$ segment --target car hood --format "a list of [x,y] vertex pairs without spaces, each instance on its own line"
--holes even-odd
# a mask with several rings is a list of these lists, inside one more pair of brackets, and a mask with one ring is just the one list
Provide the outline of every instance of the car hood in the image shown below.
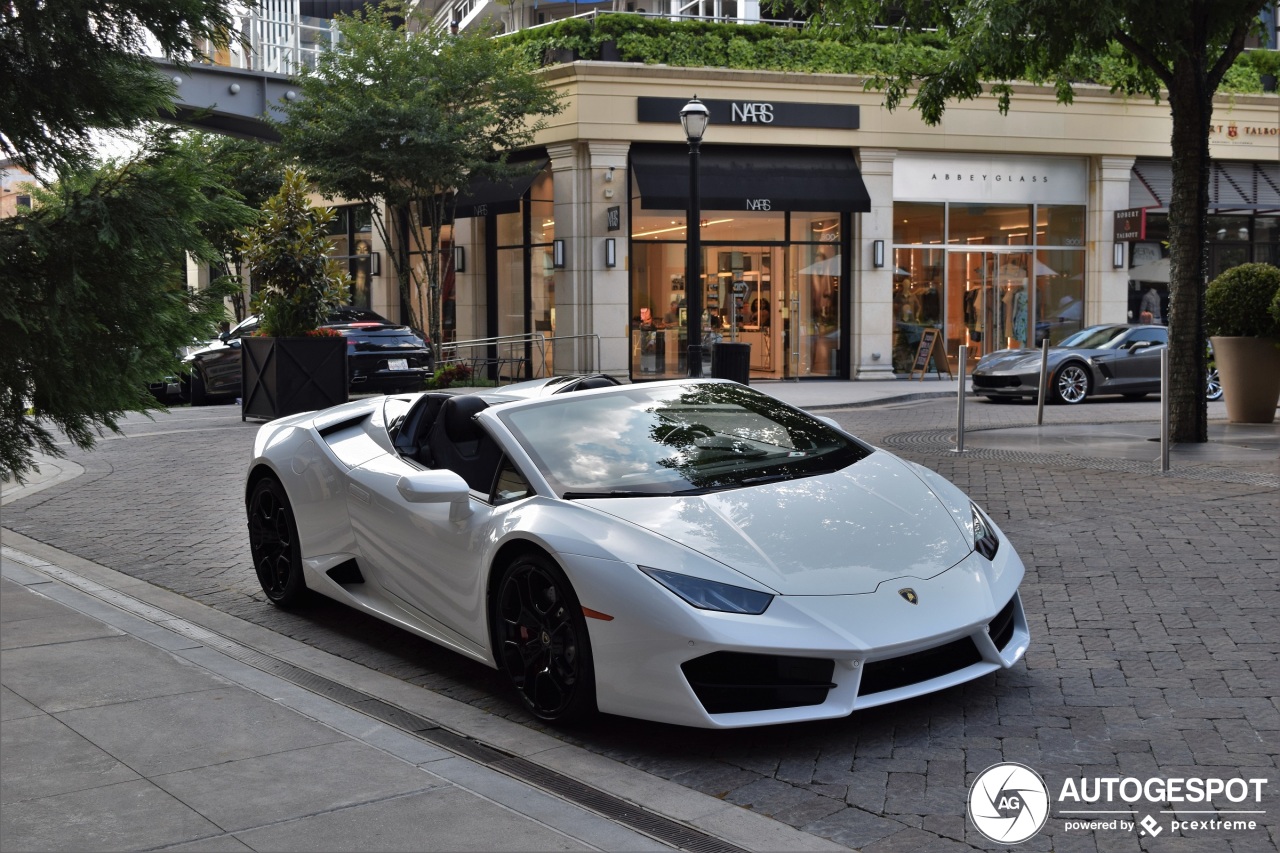
[[[1019,349],[1015,350],[1003,350],[992,353],[982,358],[975,370],[985,371],[1022,371],[1031,368],[1038,368],[1041,358],[1041,352],[1037,349]],[[1067,353],[1073,351],[1057,348],[1050,348],[1048,356],[1049,362],[1053,363]]]
[[721,563],[784,595],[828,595],[870,593],[884,580],[906,576],[923,579],[934,577],[962,561],[972,549],[950,510],[913,471],[890,454],[877,452],[840,472],[693,497],[631,498],[583,501],[602,511],[672,540]]

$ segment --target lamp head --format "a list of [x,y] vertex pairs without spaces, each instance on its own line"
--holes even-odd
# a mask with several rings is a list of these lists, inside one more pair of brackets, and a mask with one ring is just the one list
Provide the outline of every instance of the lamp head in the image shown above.
[[709,122],[709,109],[695,96],[681,110],[680,115],[681,123],[688,141],[692,143],[701,141]]

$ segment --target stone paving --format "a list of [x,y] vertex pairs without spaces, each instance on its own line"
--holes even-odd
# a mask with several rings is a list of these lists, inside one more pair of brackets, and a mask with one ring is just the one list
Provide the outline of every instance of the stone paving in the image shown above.
[[[1279,837],[1280,627],[1280,491],[1267,484],[1139,473],[1073,459],[1032,461],[952,454],[940,440],[912,441],[954,427],[954,401],[928,400],[824,413],[861,436],[941,472],[983,504],[1009,536],[1029,569],[1022,589],[1033,640],[1024,665],[934,696],[857,713],[849,719],[763,730],[708,732],[609,718],[557,735],[581,746],[856,849],[880,853],[993,848],[963,816],[969,785],[977,773],[1000,761],[1021,761],[1044,776],[1053,794],[1068,777],[1240,777],[1269,779],[1255,831],[1163,831],[1156,839],[1124,831],[1067,832],[1057,810],[1026,850],[1276,850]],[[241,423],[237,409],[217,406],[127,422],[127,438],[106,438],[93,453],[70,452],[86,474],[4,507],[1,523],[6,527],[423,687],[534,727],[495,672],[323,599],[292,615],[266,605],[249,564],[240,482],[256,425]],[[1104,402],[1051,412],[1058,422],[1155,421],[1159,404]],[[973,404],[967,410],[974,429],[1034,423],[1035,407]],[[1132,820],[1162,808],[1138,806]]]

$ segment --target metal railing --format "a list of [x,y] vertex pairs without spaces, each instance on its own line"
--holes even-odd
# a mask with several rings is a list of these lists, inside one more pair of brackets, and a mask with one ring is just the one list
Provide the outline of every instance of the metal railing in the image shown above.
[[[461,365],[468,369],[470,377],[492,381],[498,384],[544,378],[554,375],[555,345],[573,342],[585,342],[595,350],[590,363],[597,366],[601,364],[601,344],[599,335],[590,334],[559,336],[550,336],[539,332],[449,342],[442,344],[437,368],[452,365]],[[465,380],[460,380],[457,384],[465,384]]]
[[236,30],[229,34],[229,46],[222,48],[206,45],[202,55],[194,59],[194,64],[207,64],[238,69],[292,75],[302,71],[315,68],[318,58],[323,51],[335,48],[340,42],[340,34],[329,19],[301,16],[283,17],[250,13],[238,17]]

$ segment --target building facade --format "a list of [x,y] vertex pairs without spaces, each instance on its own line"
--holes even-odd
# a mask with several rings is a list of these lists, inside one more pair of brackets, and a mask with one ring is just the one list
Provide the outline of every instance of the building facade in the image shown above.
[[[542,71],[568,108],[545,129],[535,150],[524,152],[530,175],[504,188],[474,187],[463,190],[451,238],[465,262],[453,278],[445,317],[458,340],[527,334],[546,337],[549,363],[558,371],[601,370],[639,380],[686,374],[688,288],[702,287],[704,340],[749,342],[753,378],[882,378],[905,372],[923,328],[938,327],[950,361],[964,343],[972,360],[994,349],[1056,341],[1083,325],[1129,319],[1136,286],[1166,251],[1161,242],[1171,123],[1167,106],[1085,88],[1070,107],[1057,104],[1050,90],[1021,87],[1004,117],[989,98],[952,105],[936,128],[908,109],[888,112],[851,77],[716,69],[687,69],[600,62],[575,62]],[[1247,259],[1276,262],[1280,203],[1280,111],[1272,94],[1219,99],[1211,148],[1219,192],[1211,257],[1215,270]],[[700,159],[702,274],[699,282],[686,281],[688,150],[679,121],[679,108],[696,94],[712,111]],[[1117,213],[1145,209],[1148,227],[1138,238],[1117,230]]]

